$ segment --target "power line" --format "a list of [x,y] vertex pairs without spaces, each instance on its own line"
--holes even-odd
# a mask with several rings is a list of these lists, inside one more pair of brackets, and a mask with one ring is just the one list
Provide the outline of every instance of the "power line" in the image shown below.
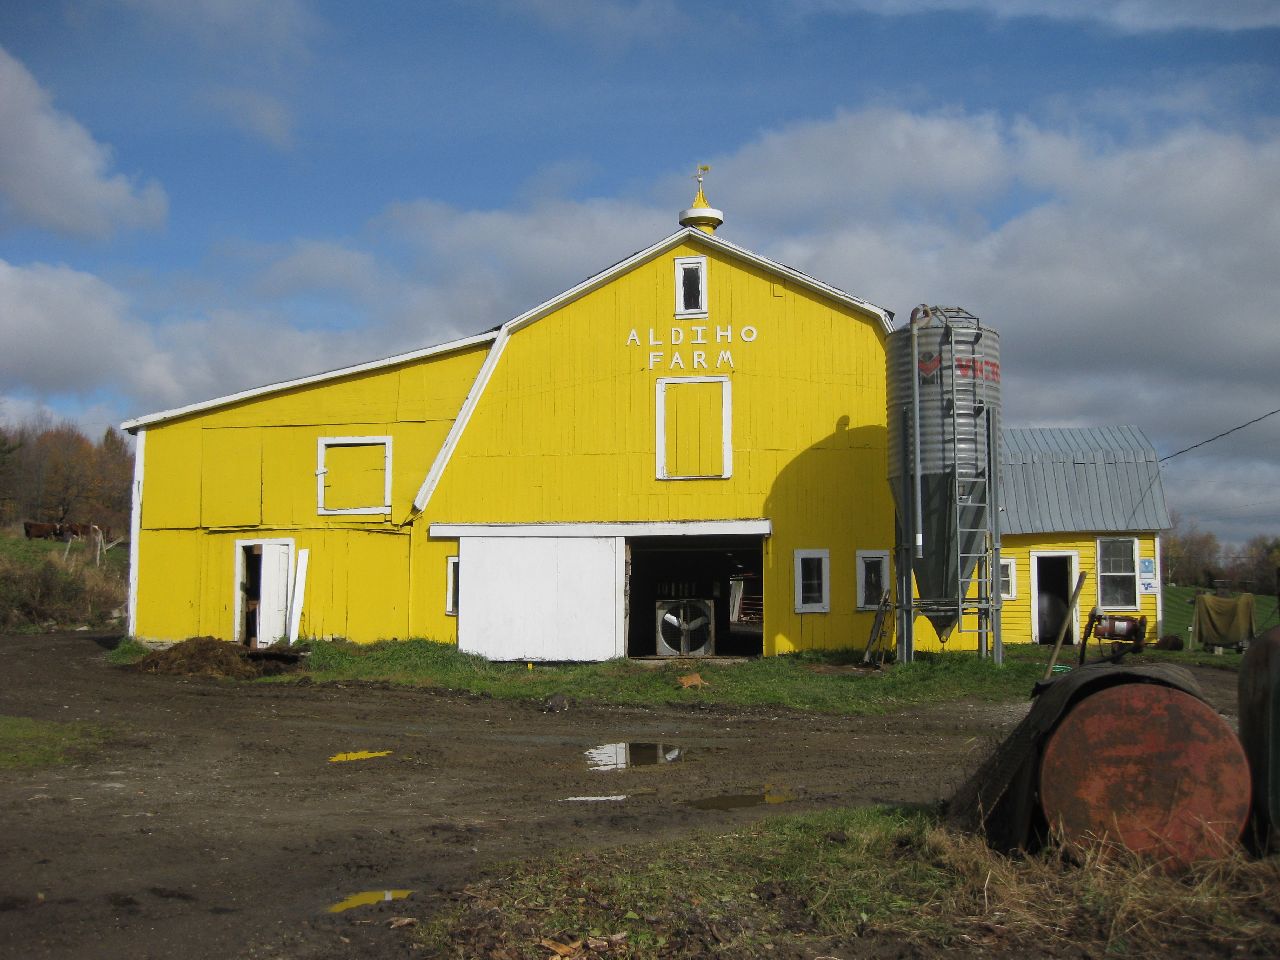
[[1267,413],[1239,425],[1167,456],[1160,458],[1158,462],[1162,463],[1180,455],[1208,444],[1216,440],[1238,431],[1276,414],[1280,413],[1280,407]]

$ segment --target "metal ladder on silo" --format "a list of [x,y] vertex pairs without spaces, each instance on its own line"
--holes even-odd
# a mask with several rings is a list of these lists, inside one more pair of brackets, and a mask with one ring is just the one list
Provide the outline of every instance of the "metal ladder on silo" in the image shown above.
[[[985,359],[981,351],[981,327],[978,318],[962,308],[948,307],[937,310],[949,321],[971,321],[980,332],[977,337],[959,342],[954,335],[947,337],[951,376],[949,422],[952,463],[955,467],[951,505],[956,526],[953,557],[956,573],[956,633],[979,635],[979,648],[985,655],[987,648],[988,614],[991,585],[989,526],[968,526],[975,511],[990,513],[989,457],[978,459],[980,435],[986,432],[988,398]],[[965,611],[976,614],[974,626],[965,626]],[[963,571],[969,560],[974,562],[972,572],[966,576]],[[965,447],[973,453],[963,459],[961,452]],[[971,540],[975,543],[966,550],[966,542]],[[968,376],[962,376],[960,371],[968,369]]]

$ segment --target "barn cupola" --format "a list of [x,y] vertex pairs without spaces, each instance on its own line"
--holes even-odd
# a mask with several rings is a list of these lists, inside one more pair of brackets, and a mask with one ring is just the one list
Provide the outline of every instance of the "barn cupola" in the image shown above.
[[697,192],[690,208],[681,212],[679,223],[683,226],[696,228],[707,234],[712,234],[723,221],[723,214],[721,210],[711,207],[703,191],[703,175],[712,168],[707,165],[699,165],[695,177],[697,184]]

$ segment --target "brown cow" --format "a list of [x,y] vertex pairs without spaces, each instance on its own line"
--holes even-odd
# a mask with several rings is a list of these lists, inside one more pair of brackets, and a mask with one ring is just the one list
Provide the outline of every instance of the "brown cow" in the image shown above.
[[63,533],[61,524],[25,521],[23,525],[26,539],[59,539]]
[[63,538],[68,539],[73,537],[78,538],[88,537],[92,531],[92,524],[72,523],[68,522],[61,525],[61,534]]

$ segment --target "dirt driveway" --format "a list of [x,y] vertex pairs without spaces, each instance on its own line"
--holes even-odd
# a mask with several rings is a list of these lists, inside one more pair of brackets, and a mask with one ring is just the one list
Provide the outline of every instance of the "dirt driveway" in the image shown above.
[[[927,804],[946,796],[1025,707],[966,703],[867,720],[755,710],[582,707],[558,713],[459,694],[366,685],[264,685],[154,677],[111,667],[103,660],[109,640],[79,634],[0,638],[0,714],[110,724],[118,736],[86,763],[39,772],[0,772],[4,833],[0,856],[0,957],[43,958],[371,958],[408,956],[406,936],[381,922],[398,913],[423,914],[432,898],[462,886],[482,870],[512,856],[676,836],[786,812],[876,802]],[[584,751],[618,741],[658,742],[684,748],[679,762],[607,771],[590,770]],[[330,915],[326,908],[357,892],[388,889],[414,891],[408,903],[384,903]],[[1202,670],[1209,699],[1234,715],[1234,675]],[[709,810],[692,803],[722,796],[763,796],[781,802]],[[349,751],[392,751],[387,756],[334,764],[329,757]],[[626,796],[621,800],[566,799]]]

